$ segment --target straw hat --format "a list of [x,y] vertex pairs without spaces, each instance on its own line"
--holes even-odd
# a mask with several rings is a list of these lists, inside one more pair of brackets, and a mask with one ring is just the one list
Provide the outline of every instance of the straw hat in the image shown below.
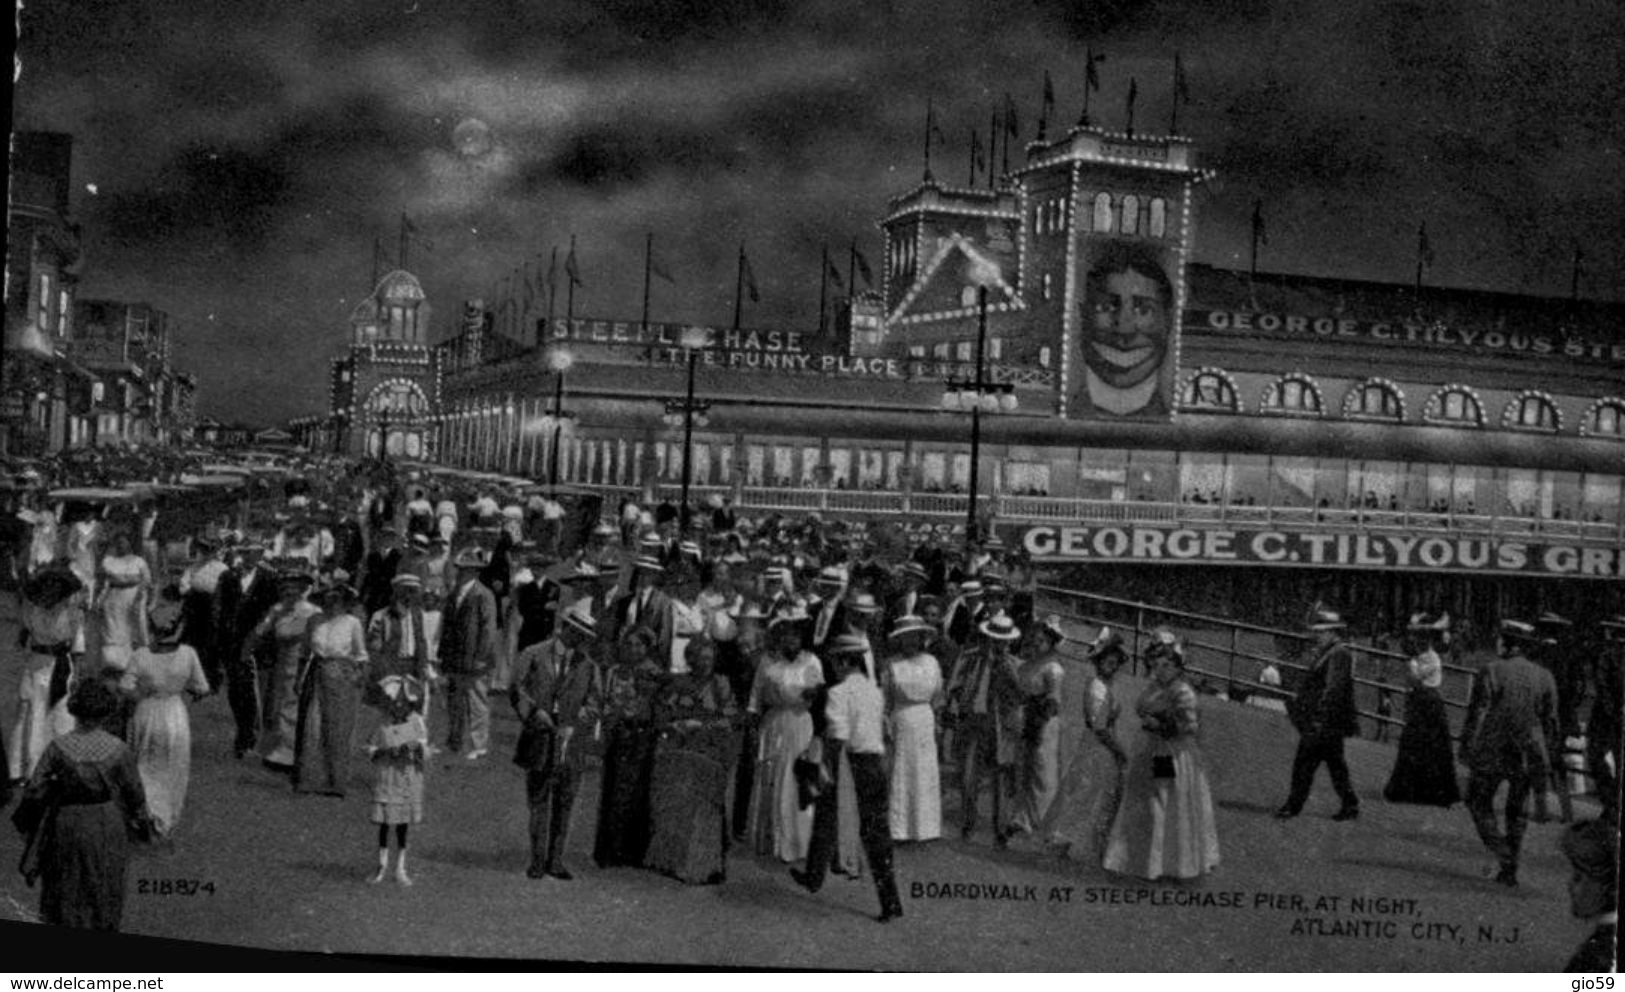
[[1020,637],[1020,633],[1016,626],[1009,616],[1002,610],[978,625],[978,630],[985,636],[993,640],[1006,641],[1014,641]]
[[1307,626],[1310,631],[1327,631],[1345,629],[1348,625],[1339,612],[1325,608],[1321,608],[1314,611]]
[[1058,643],[1065,642],[1067,638],[1061,624],[1060,615],[1051,613],[1042,618],[1036,625],[1036,629],[1050,635]]
[[579,633],[589,637],[595,637],[597,633],[596,619],[587,611],[573,609],[566,612],[564,618],[565,626]]
[[1501,621],[1499,626],[1500,632],[1503,636],[1522,641],[1534,641],[1538,639],[1537,631],[1534,625],[1524,621],[1509,618]]
[[602,577],[601,570],[591,563],[584,561],[579,561],[570,572],[561,578],[561,582],[566,583],[589,582],[595,582]]
[[899,568],[899,576],[911,577],[923,582],[930,578],[923,565],[916,561],[910,560],[903,563]]
[[483,569],[489,565],[489,558],[486,552],[478,547],[469,547],[458,553],[453,560],[454,568]]
[[875,598],[871,593],[865,591],[856,593],[848,597],[845,605],[848,610],[858,614],[871,615],[879,613],[880,607]]
[[826,650],[830,655],[853,654],[865,654],[871,649],[871,645],[866,638],[851,634],[841,634],[831,639]]
[[410,589],[421,590],[423,585],[421,578],[414,573],[407,572],[397,574],[391,581],[392,587],[398,589]]
[[900,638],[910,634],[919,633],[935,634],[934,628],[925,622],[921,616],[909,614],[898,618],[893,628],[888,635],[888,639]]
[[639,570],[649,571],[659,573],[665,573],[665,568],[657,558],[651,555],[644,554],[637,557],[634,563],[634,567]]
[[815,581],[818,585],[833,586],[840,586],[846,584],[848,578],[844,570],[836,566],[828,566],[820,570]]

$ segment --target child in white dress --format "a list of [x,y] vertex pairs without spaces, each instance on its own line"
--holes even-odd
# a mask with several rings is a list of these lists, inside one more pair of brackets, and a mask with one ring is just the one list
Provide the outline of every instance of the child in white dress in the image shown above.
[[379,883],[388,875],[390,827],[394,827],[398,856],[394,875],[399,884],[409,886],[413,882],[407,871],[408,826],[423,821],[424,767],[428,735],[421,708],[424,696],[421,681],[411,676],[390,675],[381,680],[383,722],[374,732],[368,747],[374,775],[371,820],[378,825],[378,869],[371,882]]

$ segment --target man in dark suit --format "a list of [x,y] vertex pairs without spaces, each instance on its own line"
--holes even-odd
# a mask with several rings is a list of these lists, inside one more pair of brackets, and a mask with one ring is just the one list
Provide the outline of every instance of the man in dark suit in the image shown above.
[[598,670],[587,649],[596,636],[596,625],[589,613],[577,610],[566,611],[554,636],[522,651],[516,659],[508,696],[524,727],[515,763],[525,768],[531,856],[526,876],[536,879],[547,877],[568,880],[573,877],[562,861],[581,772],[581,746],[573,741],[580,733],[589,733],[599,707]]
[[471,762],[488,754],[490,727],[489,692],[491,672],[496,658],[496,605],[492,592],[480,582],[480,574],[489,564],[484,553],[476,546],[459,553],[453,564],[459,572],[456,587],[449,593],[444,607],[439,652],[441,667],[447,682],[445,697],[449,720],[447,748],[454,753],[462,749],[465,732],[470,746],[466,756]]
[[1288,703],[1288,714],[1300,737],[1292,768],[1290,792],[1285,804],[1274,813],[1277,819],[1289,819],[1301,813],[1319,766],[1324,762],[1342,805],[1333,820],[1354,820],[1359,814],[1359,800],[1353,789],[1344,753],[1344,739],[1359,733],[1353,683],[1353,656],[1342,636],[1347,624],[1337,612],[1320,608],[1313,615],[1308,629],[1316,634],[1315,655],[1296,694]]
[[[1557,690],[1550,672],[1527,659],[1524,652],[1539,642],[1535,625],[1509,618],[1501,622],[1499,657],[1484,667],[1476,677],[1463,730],[1463,756],[1469,770],[1465,802],[1483,844],[1498,858],[1494,879],[1507,887],[1516,886],[1521,843],[1528,821],[1528,801],[1533,788],[1544,787],[1554,743],[1558,744]],[[1507,785],[1504,835],[1497,822],[1494,807],[1495,793],[1504,781]]]
[[559,583],[546,574],[546,569],[555,563],[555,558],[537,549],[530,549],[525,554],[523,566],[514,576],[513,593],[514,612],[517,623],[515,649],[517,653],[552,636],[561,592]]
[[252,752],[258,742],[258,730],[261,719],[261,705],[255,659],[244,649],[252,633],[278,599],[278,582],[275,572],[263,563],[263,544],[249,543],[240,546],[228,570],[220,576],[216,593],[218,599],[217,652],[223,663],[228,704],[235,723],[234,753],[240,758]]
[[674,621],[672,605],[668,596],[660,587],[666,571],[660,560],[652,555],[644,554],[639,556],[634,563],[632,589],[617,600],[611,610],[613,623],[609,638],[610,642],[616,642],[634,627],[646,627],[656,635],[656,645],[652,655],[663,668],[669,667]]

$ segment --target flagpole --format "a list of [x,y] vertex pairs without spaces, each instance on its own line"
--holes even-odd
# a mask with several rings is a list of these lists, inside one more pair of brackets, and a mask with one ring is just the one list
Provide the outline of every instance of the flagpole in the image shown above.
[[739,246],[738,258],[736,268],[736,290],[732,329],[738,331],[741,326],[741,316],[743,295],[744,277],[745,253],[743,242]]
[[1424,259],[1427,241],[1425,222],[1419,225],[1415,274],[1415,292],[1420,298],[1423,283],[1424,267]]
[[826,314],[828,261],[827,243],[822,246],[821,263],[821,282],[819,320],[819,333],[824,334],[827,329]]
[[[567,325],[573,333],[574,295],[575,273],[567,271]],[[573,267],[578,271],[580,263],[575,261],[576,236],[572,233],[569,259],[573,263]]]
[[990,115],[990,143],[987,160],[988,184],[990,190],[995,189],[995,175],[993,164],[997,159],[998,125],[998,110],[993,110]]
[[928,96],[928,106],[926,118],[923,148],[923,182],[931,182],[933,177],[931,171],[930,160],[931,133],[933,122],[933,107],[931,97]]
[[553,333],[553,323],[555,315],[556,291],[557,245],[553,245],[550,258],[547,312],[548,335]]
[[1127,136],[1132,138],[1134,134],[1134,112],[1137,95],[1137,81],[1131,76],[1127,102],[1127,123],[1126,132]]
[[407,218],[403,209],[400,216],[399,251],[398,255],[399,263],[398,267],[403,271],[407,269],[408,236],[407,229]]
[[1581,270],[1583,255],[1582,251],[1577,245],[1574,250],[1572,260],[1570,302],[1577,303],[1579,294]]
[[855,236],[850,242],[849,253],[849,268],[848,277],[846,285],[849,300],[855,297],[855,287],[856,261],[857,255],[855,245]]
[[1180,92],[1181,64],[1179,55],[1176,51],[1174,58],[1174,74],[1173,97],[1171,105],[1169,135],[1177,135],[1177,117],[1180,100]]
[[973,127],[970,132],[969,177],[967,183],[967,188],[974,188],[976,184],[976,156],[979,150],[979,139]]
[[373,239],[372,270],[372,278],[368,288],[369,296],[376,290],[381,276],[379,262],[382,252],[380,240],[376,232]]
[[642,305],[642,329],[643,339],[647,341],[650,309],[650,290],[652,259],[652,230],[646,233],[646,248]]
[[1258,251],[1260,238],[1262,217],[1261,212],[1262,200],[1255,200],[1255,206],[1252,219],[1251,230],[1250,279],[1256,279]]
[[1094,56],[1091,45],[1086,50],[1086,66],[1083,107],[1080,119],[1080,127],[1090,127],[1089,112],[1089,97],[1095,75],[1094,64]]
[[1005,95],[1004,118],[1001,130],[1004,136],[1002,162],[1002,173],[1008,176],[1010,167],[1009,162],[1009,155],[1010,133],[1012,129],[1012,115],[1010,111],[1014,108],[1006,91]]

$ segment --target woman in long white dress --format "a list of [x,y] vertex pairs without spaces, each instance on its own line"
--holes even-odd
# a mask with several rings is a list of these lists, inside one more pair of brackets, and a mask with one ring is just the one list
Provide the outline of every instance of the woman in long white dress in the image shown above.
[[63,564],[46,566],[26,581],[21,619],[25,638],[22,670],[7,752],[9,779],[26,781],[52,740],[75,729],[75,719],[66,708],[75,658],[85,651],[84,586],[75,572]]
[[889,663],[885,679],[893,757],[890,777],[889,826],[894,841],[927,841],[941,837],[941,794],[936,738],[936,708],[941,704],[943,683],[939,661],[925,649],[934,632],[933,628],[917,615],[900,616],[888,638],[897,653]]
[[1083,731],[1073,750],[1063,756],[1064,767],[1058,792],[1040,829],[1045,839],[1070,860],[1099,864],[1121,799],[1123,775],[1128,761],[1127,751],[1117,738],[1116,727],[1122,709],[1113,689],[1115,677],[1127,660],[1121,635],[1110,627],[1103,629],[1092,646],[1082,702]]
[[138,699],[129,727],[129,744],[136,754],[137,764],[152,817],[159,835],[170,836],[180,820],[189,784],[191,757],[191,734],[187,704],[208,694],[209,686],[194,648],[181,643],[180,603],[161,597],[152,614],[153,630],[151,646],[134,649],[125,681]]
[[122,670],[128,666],[132,650],[147,644],[146,614],[152,577],[145,559],[133,552],[130,538],[123,530],[117,530],[111,535],[108,553],[101,559],[97,585],[99,627],[102,665]]
[[748,828],[756,853],[775,856],[786,863],[804,859],[811,841],[813,808],[800,806],[793,765],[812,739],[811,698],[823,681],[822,668],[817,657],[801,649],[805,612],[797,609],[771,619],[768,628],[768,649],[754,681],[748,711],[760,716],[759,743]]

